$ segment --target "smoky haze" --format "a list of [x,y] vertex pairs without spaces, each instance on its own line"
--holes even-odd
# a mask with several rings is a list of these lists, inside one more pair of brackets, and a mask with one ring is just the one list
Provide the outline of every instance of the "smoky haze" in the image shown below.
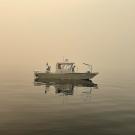
[[133,0],[11,0],[0,0],[0,61],[1,71],[10,71],[19,69],[22,70],[34,70],[39,68],[43,68],[47,61],[53,64],[58,61],[61,61],[64,57],[69,59],[78,63],[82,63],[84,62],[93,64],[98,71],[103,70],[109,69],[114,70],[134,70],[135,68],[135,1]]

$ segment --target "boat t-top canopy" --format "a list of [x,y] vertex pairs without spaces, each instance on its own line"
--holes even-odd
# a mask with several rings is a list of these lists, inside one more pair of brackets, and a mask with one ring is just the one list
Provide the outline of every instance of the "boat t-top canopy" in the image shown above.
[[71,62],[59,62],[56,64],[65,65],[72,65],[76,63]]

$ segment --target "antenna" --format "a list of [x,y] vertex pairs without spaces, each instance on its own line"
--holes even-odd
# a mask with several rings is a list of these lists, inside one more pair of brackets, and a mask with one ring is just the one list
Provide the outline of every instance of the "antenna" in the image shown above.
[[64,61],[64,55],[63,57],[63,63]]

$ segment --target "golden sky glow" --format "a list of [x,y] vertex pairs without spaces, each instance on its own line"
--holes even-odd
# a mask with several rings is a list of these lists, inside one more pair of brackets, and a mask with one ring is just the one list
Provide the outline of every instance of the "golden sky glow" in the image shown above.
[[42,65],[47,61],[51,61],[49,62],[52,63],[62,60],[63,56],[79,63],[84,62],[91,63],[95,65],[97,69],[109,67],[108,68],[116,69],[116,68],[120,69],[124,67],[127,68],[135,69],[135,2],[134,0],[0,0],[0,64],[1,68],[10,68],[14,67],[23,68],[21,67],[30,68],[35,68]]

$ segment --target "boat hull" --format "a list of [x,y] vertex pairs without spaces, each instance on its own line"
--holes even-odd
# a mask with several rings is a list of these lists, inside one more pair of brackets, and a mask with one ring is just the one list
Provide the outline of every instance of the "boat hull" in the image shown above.
[[61,73],[63,74],[59,73],[47,73],[35,72],[35,80],[41,81],[39,80],[43,81],[41,80],[90,80],[91,79],[99,73],[89,73],[91,72],[83,73]]

